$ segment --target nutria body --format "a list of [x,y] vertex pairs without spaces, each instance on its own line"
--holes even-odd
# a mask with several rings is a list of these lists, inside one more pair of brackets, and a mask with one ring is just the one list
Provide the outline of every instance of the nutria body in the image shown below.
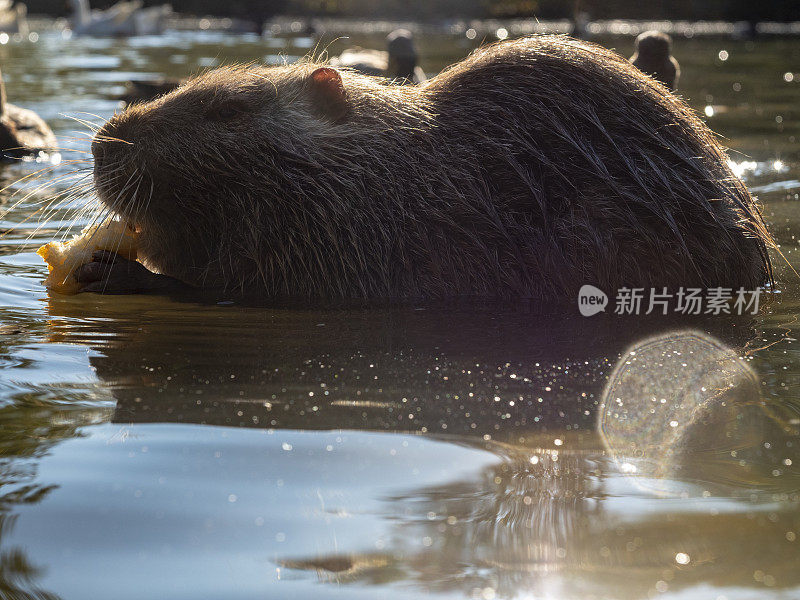
[[[731,171],[711,131],[679,100],[616,54],[596,46],[562,37],[542,36],[485,47],[421,86],[386,86],[369,77],[310,63],[268,68],[238,67],[217,69],[148,104],[136,105],[107,122],[94,141],[96,186],[101,200],[141,230],[140,254],[147,267],[195,286],[233,288],[269,295],[328,299],[478,296],[573,298],[581,284],[591,283],[609,291],[624,287],[756,287],[772,278],[767,248],[772,243],[752,197]],[[113,288],[114,276],[103,283]]]
[[680,67],[678,61],[671,55],[672,47],[672,38],[667,34],[654,30],[641,33],[636,39],[634,53],[629,60],[635,66],[643,72],[651,76],[665,85],[672,90],[676,90],[680,74]]
[[9,158],[17,158],[55,150],[57,145],[56,139],[52,131],[46,123],[33,111],[19,107],[6,101],[6,93],[4,83],[0,72],[0,159]]

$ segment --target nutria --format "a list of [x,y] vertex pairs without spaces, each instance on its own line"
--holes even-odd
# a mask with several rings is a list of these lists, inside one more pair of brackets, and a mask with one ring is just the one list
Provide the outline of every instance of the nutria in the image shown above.
[[653,30],[641,34],[636,38],[634,55],[629,59],[631,63],[643,72],[655,78],[672,90],[676,90],[680,74],[679,62],[671,55],[672,47],[672,38],[667,34]]
[[55,150],[57,145],[56,139],[52,131],[44,121],[33,111],[19,107],[6,101],[6,92],[1,72],[0,75],[0,158],[18,158]]
[[386,77],[397,83],[421,83],[427,79],[424,72],[417,64],[418,57],[412,33],[405,29],[395,29],[386,37],[387,50],[383,51],[354,47],[344,51],[330,61],[331,66],[349,68],[366,75]]
[[90,291],[143,291],[176,279],[191,286],[242,290],[274,297],[349,298],[447,297],[456,295],[572,298],[583,283],[614,291],[622,287],[755,287],[771,280],[770,237],[754,199],[732,171],[714,135],[687,105],[612,51],[559,36],[538,36],[484,47],[421,86],[386,86],[372,78],[310,62],[274,67],[226,67],[211,71],[151,103],[136,105],[108,121],[93,140],[95,185],[101,202],[140,230],[140,258],[157,276],[135,263],[90,262],[77,274]]

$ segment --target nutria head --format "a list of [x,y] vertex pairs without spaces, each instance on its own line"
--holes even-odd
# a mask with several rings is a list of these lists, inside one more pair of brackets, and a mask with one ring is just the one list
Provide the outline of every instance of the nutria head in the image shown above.
[[[247,287],[257,280],[271,290],[286,278],[286,271],[300,268],[286,256],[294,245],[311,243],[308,221],[313,219],[313,196],[338,177],[321,161],[337,152],[364,152],[354,140],[354,123],[366,129],[391,127],[381,122],[381,111],[372,109],[370,101],[386,104],[387,97],[403,95],[401,88],[375,96],[374,89],[387,87],[355,73],[340,73],[331,67],[307,64],[278,67],[241,66],[216,69],[151,102],[134,105],[109,120],[92,141],[95,186],[102,202],[140,231],[140,256],[148,267],[196,285],[224,287]],[[276,259],[274,265],[265,256]]]

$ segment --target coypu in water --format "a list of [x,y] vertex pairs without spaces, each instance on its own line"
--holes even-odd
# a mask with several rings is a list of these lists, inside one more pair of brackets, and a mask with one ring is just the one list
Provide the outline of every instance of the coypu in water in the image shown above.
[[636,38],[634,55],[629,59],[631,63],[643,72],[655,78],[672,90],[676,90],[680,74],[679,62],[671,55],[672,45],[672,38],[667,34],[652,29],[641,34]]
[[56,139],[52,131],[44,121],[34,112],[7,102],[5,86],[0,72],[0,158],[18,158],[55,150],[57,145]]
[[370,50],[358,47],[345,50],[342,54],[330,60],[330,65],[336,67],[346,67],[367,75],[385,77],[401,83],[409,82],[416,83],[423,83],[427,78],[421,68],[417,65],[418,57],[413,39],[413,34],[405,29],[396,29],[386,37],[387,51]]
[[478,296],[574,298],[581,285],[590,283],[608,291],[624,287],[756,287],[772,279],[768,248],[774,246],[754,199],[728,166],[726,156],[710,130],[687,105],[615,53],[595,45],[558,36],[539,36],[487,46],[420,86],[386,86],[369,77],[309,62],[277,67],[227,67],[211,71],[149,104],[136,105],[108,121],[93,140],[94,178],[100,200],[139,230],[140,258],[157,276],[140,265],[102,255],[77,273],[89,291],[123,292],[156,290],[181,285],[244,291],[274,297],[302,297],[318,299]]

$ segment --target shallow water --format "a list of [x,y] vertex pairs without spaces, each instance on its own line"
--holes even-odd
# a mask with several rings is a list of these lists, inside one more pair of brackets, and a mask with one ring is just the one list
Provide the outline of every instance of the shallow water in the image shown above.
[[[118,106],[112,97],[126,80],[141,74],[180,76],[220,63],[301,57],[315,40],[184,33],[129,40],[66,40],[51,32],[37,42],[0,45],[0,61],[12,101],[36,110],[51,122],[67,148],[62,163],[36,179],[39,163],[14,164],[3,168],[3,208],[0,268],[0,597],[5,598],[526,598],[796,598],[800,593],[800,372],[796,339],[800,289],[788,263],[776,256],[780,291],[755,316],[673,320],[598,315],[587,320],[572,306],[447,305],[322,311],[179,303],[157,298],[80,296],[49,298],[41,283],[47,270],[33,250],[56,236],[86,224],[61,205],[41,224],[42,201],[67,188],[88,144],[87,128],[70,118],[108,118]],[[684,70],[680,90],[736,151],[737,168],[765,204],[765,214],[788,262],[799,270],[800,75],[784,76],[800,63],[800,42],[770,37],[754,43],[698,37],[676,44]],[[433,73],[473,47],[466,38],[440,36],[422,41],[423,67]],[[620,37],[601,40],[627,54],[632,39]],[[332,43],[334,52],[368,37]],[[78,191],[72,205],[85,203],[90,193]]]

